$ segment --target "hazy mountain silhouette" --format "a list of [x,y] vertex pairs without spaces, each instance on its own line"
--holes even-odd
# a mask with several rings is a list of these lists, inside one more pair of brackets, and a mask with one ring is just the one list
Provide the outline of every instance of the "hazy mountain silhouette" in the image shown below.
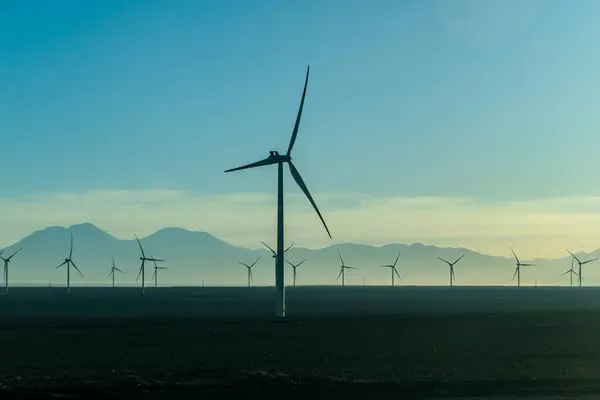
[[[456,284],[513,284],[514,259],[508,248],[506,257],[496,257],[461,248],[443,248],[419,243],[409,244],[390,244],[379,247],[361,244],[346,243],[313,250],[295,246],[287,254],[286,259],[295,262],[308,259],[298,270],[298,284],[337,284],[336,278],[340,264],[336,250],[341,252],[347,265],[357,267],[358,271],[350,271],[346,276],[346,284],[362,284],[365,277],[367,284],[389,284],[389,269],[380,268],[379,265],[392,263],[399,251],[401,254],[397,267],[403,279],[396,284],[429,284],[444,285],[448,283],[448,268],[437,257],[452,261],[464,253],[465,257],[456,266]],[[88,222],[67,227],[49,227],[35,232],[5,249],[7,254],[23,246],[23,251],[15,257],[11,266],[11,282],[16,283],[36,283],[62,285],[65,280],[65,268],[55,269],[68,254],[70,233],[74,239],[73,259],[85,276],[84,280],[72,274],[73,285],[107,283],[111,256],[113,252],[118,267],[126,273],[117,275],[117,281],[123,284],[134,284],[140,264],[140,252],[135,240],[120,240]],[[178,284],[199,285],[203,280],[209,285],[244,285],[246,277],[246,269],[238,264],[238,260],[249,263],[261,257],[253,271],[256,285],[273,285],[274,261],[267,249],[255,250],[234,246],[206,232],[192,231],[170,226],[141,239],[146,255],[167,260],[163,265],[170,269],[160,274],[162,284]],[[520,260],[536,263],[537,267],[522,269],[522,285],[532,285],[537,280],[539,284],[568,284],[568,276],[560,277],[560,273],[571,267],[568,254],[563,258],[552,260]],[[600,259],[598,263],[584,265],[584,285],[600,284]],[[585,259],[600,255],[600,249],[590,253],[575,253]],[[291,271],[288,267],[286,279],[290,283]],[[150,277],[153,272],[149,268],[145,276]]]

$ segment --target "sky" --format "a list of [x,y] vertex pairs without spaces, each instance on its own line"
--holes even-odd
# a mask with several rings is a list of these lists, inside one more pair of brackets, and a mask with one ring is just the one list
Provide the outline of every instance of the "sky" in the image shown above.
[[149,234],[167,225],[207,231],[234,244],[257,248],[257,236],[272,241],[275,237],[276,171],[274,167],[224,174],[223,170],[266,157],[270,150],[286,151],[293,126],[307,66],[311,67],[306,102],[293,158],[328,223],[334,240],[330,241],[311,207],[286,171],[286,236],[306,248],[346,242],[373,244],[418,242],[465,247],[495,255],[508,255],[512,245],[525,257],[563,257],[565,246],[581,252],[600,248],[600,169],[598,164],[600,87],[600,2],[593,0],[492,0],[336,1],[217,0],[213,1],[103,0],[26,0],[0,2],[0,172],[0,245],[9,245],[43,226],[91,222],[120,238]]

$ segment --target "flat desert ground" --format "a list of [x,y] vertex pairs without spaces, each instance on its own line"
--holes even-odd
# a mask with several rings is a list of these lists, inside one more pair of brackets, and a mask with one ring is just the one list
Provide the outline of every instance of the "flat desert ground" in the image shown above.
[[553,399],[600,398],[600,288],[426,287],[304,287],[288,288],[288,317],[282,320],[274,319],[274,287],[241,288],[187,287],[148,288],[143,298],[139,288],[73,288],[69,297],[63,288],[11,288],[8,296],[0,296],[0,398],[38,398],[43,395],[70,398],[224,398],[227,394],[245,399],[276,395],[287,398],[500,399],[518,398]]

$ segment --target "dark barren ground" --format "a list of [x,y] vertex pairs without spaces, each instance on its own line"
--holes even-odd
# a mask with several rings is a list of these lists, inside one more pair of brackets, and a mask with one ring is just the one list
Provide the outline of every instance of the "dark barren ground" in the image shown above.
[[289,290],[288,318],[280,322],[273,318],[274,288],[150,288],[143,299],[136,288],[74,288],[70,298],[59,288],[13,288],[8,296],[0,296],[0,399],[46,395],[88,398],[224,398],[225,394],[247,399],[281,394],[287,398],[440,398],[512,398],[519,396],[554,398],[599,398],[600,390],[600,288],[524,288],[306,287]]

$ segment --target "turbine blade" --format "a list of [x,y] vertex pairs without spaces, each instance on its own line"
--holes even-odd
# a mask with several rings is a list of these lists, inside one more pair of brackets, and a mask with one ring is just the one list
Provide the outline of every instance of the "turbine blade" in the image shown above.
[[69,259],[73,258],[72,257],[73,247],[73,235],[71,231],[70,240],[70,248]]
[[56,268],[58,268],[66,264],[67,262],[68,261],[64,261],[64,262],[57,266]]
[[123,271],[118,268],[114,267],[116,268],[113,269],[119,272],[124,273]]
[[437,257],[438,259],[448,264],[449,265],[451,265],[451,263],[444,259],[440,257]]
[[395,269],[397,268],[393,268],[393,270],[398,278],[398,279],[402,279],[401,278],[397,270]]
[[537,266],[534,264],[520,264],[520,266]]
[[113,268],[112,270],[111,268],[108,275],[111,276],[114,272]]
[[306,261],[308,260],[306,259],[304,259],[304,260],[297,264],[296,267],[300,266],[302,264]]
[[291,266],[295,268],[297,266],[295,265],[289,261],[287,260],[284,261],[289,264]]
[[344,266],[344,268],[356,270],[358,268],[349,266]]
[[511,246],[511,250],[518,264],[520,264],[520,262],[515,252],[514,251],[514,250]]
[[260,257],[258,257],[256,261],[250,265],[250,269],[251,268],[255,265],[256,265],[256,264],[260,259]]
[[[10,261],[12,258],[13,257],[23,249],[21,248],[20,248],[17,250],[5,260]],[[0,252],[0,256],[2,253],[3,252]]]
[[164,262],[167,260],[161,259],[149,258],[146,260],[151,261],[155,262],[153,263],[160,262]]
[[330,239],[332,238],[329,230],[317,206],[310,193],[298,171],[290,160],[288,163],[289,168],[293,178],[304,193],[312,205],[314,209],[318,215],[326,230]]
[[249,164],[224,171],[224,173],[237,171],[245,169],[253,168],[257,167],[270,165],[278,163],[280,161],[276,158],[273,158],[269,157],[259,161]]
[[142,273],[142,271],[144,267],[144,262],[142,261],[141,267],[140,267],[137,278],[136,277],[136,281],[137,283]]
[[305,98],[309,76],[310,66],[308,66],[307,69],[304,87],[302,95],[301,101],[298,112],[291,139],[289,145],[287,153],[288,157],[290,155],[296,140],[297,135],[302,114]]
[[565,272],[561,274],[561,276],[569,273],[573,271],[572,270],[569,270],[565,271]]
[[269,249],[272,253],[272,254],[276,256],[277,254],[270,246],[265,243],[266,242],[261,241],[262,244]]
[[156,270],[155,268],[152,276],[152,279],[155,279],[156,277]]
[[576,256],[571,252],[567,249],[567,250],[572,256],[573,258],[574,256],[575,260],[577,260],[578,263],[581,264],[581,261],[576,257],[578,256]]
[[393,265],[395,267],[398,261],[400,256],[400,252],[399,252],[397,257]]
[[135,233],[134,234],[134,235],[141,251],[143,259],[144,257],[145,259],[145,254],[143,248],[139,239]]
[[339,279],[341,276],[343,272],[343,268],[341,268],[339,273],[336,279],[340,280]]
[[247,268],[251,268],[249,265],[242,262],[238,261],[238,263],[246,267]]
[[343,259],[339,251],[339,248],[337,251],[339,257],[342,264],[343,267],[345,264]]
[[519,269],[520,268],[516,268],[512,278],[512,280],[514,280],[516,276]]
[[71,264],[77,271],[81,276],[83,279],[84,277],[84,276],[79,269],[76,264],[72,261],[70,261]]
[[584,262],[582,262],[582,264],[586,264],[594,261],[598,259],[599,258],[600,258],[600,257],[597,257],[596,258],[589,260],[588,260]]
[[284,253],[288,253],[286,252],[291,249],[294,245],[295,244],[292,244],[284,250]]
[[460,261],[464,256],[464,254],[463,254],[453,263],[452,264],[454,265]]

